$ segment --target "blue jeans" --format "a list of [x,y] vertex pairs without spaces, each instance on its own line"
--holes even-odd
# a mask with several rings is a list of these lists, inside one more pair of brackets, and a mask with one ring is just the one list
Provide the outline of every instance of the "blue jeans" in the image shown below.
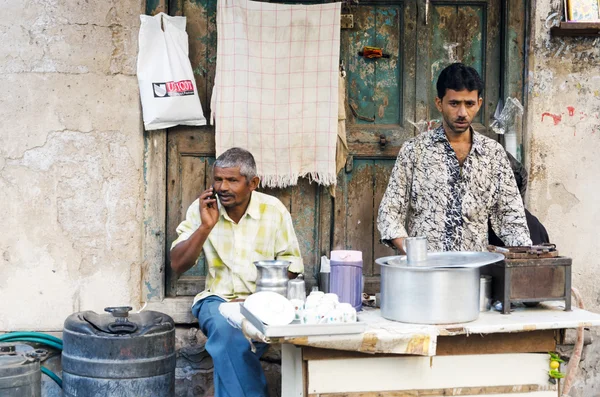
[[210,296],[196,303],[192,309],[192,313],[199,319],[200,328],[208,339],[206,343],[205,348],[212,357],[214,366],[214,375],[215,397],[268,397],[267,383],[259,359],[269,346],[263,343],[255,343],[256,353],[251,351],[249,342],[245,338],[242,331],[230,325],[220,313],[218,307],[224,300],[216,296]]

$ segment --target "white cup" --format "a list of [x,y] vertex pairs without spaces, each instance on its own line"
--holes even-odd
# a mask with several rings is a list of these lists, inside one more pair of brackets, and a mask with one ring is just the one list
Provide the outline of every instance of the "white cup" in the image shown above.
[[332,309],[334,310],[329,311],[326,316],[326,322],[329,323],[342,323],[343,321],[343,313],[341,310],[337,309]]
[[301,320],[301,314],[304,309],[304,301],[300,299],[291,299],[290,301],[294,307],[295,316],[295,320],[297,321]]
[[311,294],[306,300],[304,305],[305,309],[316,309],[316,308],[319,304],[321,300],[321,297],[317,296],[313,296]]
[[339,299],[337,294],[333,293],[327,293],[322,297],[322,301],[325,302],[330,302],[334,304],[338,304],[339,303]]
[[346,323],[350,323],[355,322],[357,321],[357,317],[356,310],[348,303],[341,303],[338,307],[338,309],[342,312],[343,322]]
[[325,294],[324,292],[320,291],[316,290],[318,291],[311,291],[311,294],[310,292],[309,297],[312,296],[322,298]]
[[331,311],[335,310],[335,308],[334,304],[326,302],[325,303],[321,302],[317,307],[316,310],[321,322],[326,322],[326,318],[328,313]]
[[304,309],[302,312],[302,321],[300,321],[304,324],[318,324],[320,320],[320,317],[315,309]]

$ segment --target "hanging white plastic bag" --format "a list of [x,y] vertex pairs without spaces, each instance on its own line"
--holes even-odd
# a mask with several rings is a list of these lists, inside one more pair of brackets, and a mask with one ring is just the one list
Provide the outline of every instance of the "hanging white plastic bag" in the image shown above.
[[198,94],[196,84],[188,55],[188,37],[186,31],[186,17],[171,17],[162,12],[154,16],[140,15],[141,23],[139,34],[139,50],[137,62],[137,74],[142,105],[144,125],[146,130],[152,130],[168,128],[177,125],[184,125],[201,126],[206,124]]

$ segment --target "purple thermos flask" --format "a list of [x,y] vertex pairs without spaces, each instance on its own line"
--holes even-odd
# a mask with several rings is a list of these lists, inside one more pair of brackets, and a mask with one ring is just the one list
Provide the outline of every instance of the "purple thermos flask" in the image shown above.
[[362,307],[362,287],[363,277],[362,270],[363,264],[361,251],[338,250],[336,251],[331,251],[330,262],[331,267],[330,280],[330,292],[337,294],[340,302],[350,303],[358,312]]

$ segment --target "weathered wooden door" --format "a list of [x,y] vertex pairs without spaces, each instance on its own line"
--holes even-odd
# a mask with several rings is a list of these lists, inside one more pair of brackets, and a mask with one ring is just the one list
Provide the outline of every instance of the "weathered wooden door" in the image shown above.
[[[339,175],[335,199],[331,199],[326,189],[302,180],[298,186],[267,193],[277,195],[290,210],[299,239],[309,284],[313,282],[320,255],[327,255],[331,249],[354,249],[362,251],[367,292],[373,293],[379,290],[379,269],[373,262],[378,257],[393,254],[392,250],[380,244],[376,223],[377,211],[397,154],[402,144],[417,133],[411,122],[439,118],[434,105],[436,75],[451,62],[460,61],[474,66],[485,78],[485,104],[477,121],[477,129],[485,133],[499,97],[501,84],[501,0],[443,1],[408,0],[402,1],[360,0],[359,5],[352,8],[354,28],[341,30],[341,55],[347,74],[347,134],[350,152],[346,167]],[[188,206],[210,182],[210,167],[214,159],[214,129],[210,127],[195,128],[175,128],[168,131],[168,168],[167,249],[176,237],[175,227],[184,217]],[[210,114],[209,104],[214,80],[216,48],[215,0],[179,0],[170,6],[170,14],[187,16],[191,60],[205,113]],[[204,288],[205,264],[201,257],[198,265],[177,280],[167,269],[167,294],[172,295],[193,295]],[[366,46],[381,47],[390,58],[366,59],[358,54]],[[513,80],[521,78],[514,73]]]

